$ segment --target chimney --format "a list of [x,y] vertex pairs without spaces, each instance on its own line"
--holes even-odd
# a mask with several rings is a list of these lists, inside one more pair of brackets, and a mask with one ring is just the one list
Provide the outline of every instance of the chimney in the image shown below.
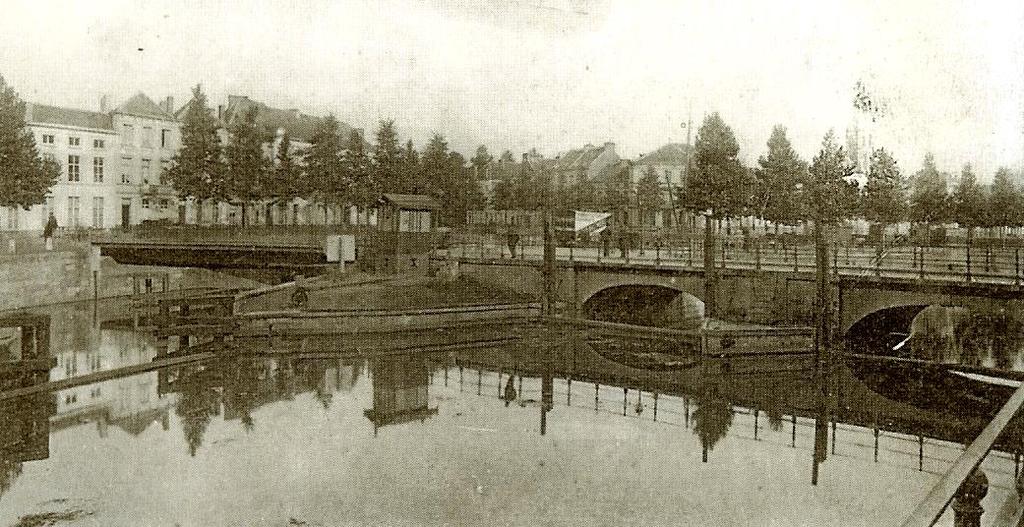
[[171,96],[167,96],[165,100],[165,111],[170,114],[173,114],[174,110],[174,98]]
[[223,120],[224,106],[222,105],[218,105],[217,108],[217,116],[218,120]]
[[605,142],[604,145],[605,150],[606,150],[611,154],[615,154],[615,143],[613,142]]
[[108,95],[104,94],[100,97],[99,105],[99,109],[100,113],[106,113],[109,111],[108,102]]

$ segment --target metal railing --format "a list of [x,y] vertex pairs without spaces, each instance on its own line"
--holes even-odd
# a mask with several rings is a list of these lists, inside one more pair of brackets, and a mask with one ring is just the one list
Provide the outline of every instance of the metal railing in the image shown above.
[[[922,280],[997,283],[1020,285],[1024,275],[1020,248],[952,246],[934,247],[907,245],[889,247],[880,254],[875,247],[857,245],[834,246],[830,248],[832,273],[851,276],[914,278]],[[702,268],[704,253],[702,240],[693,239],[633,248],[587,244],[562,245],[556,248],[556,258],[561,261],[588,263],[694,269]],[[814,247],[806,245],[786,246],[765,244],[760,241],[752,241],[746,244],[722,243],[715,246],[715,267],[729,269],[813,272],[815,258]],[[544,254],[542,240],[535,236],[521,237],[513,248],[497,235],[459,233],[453,236],[445,254],[454,257],[489,260],[540,260]]]

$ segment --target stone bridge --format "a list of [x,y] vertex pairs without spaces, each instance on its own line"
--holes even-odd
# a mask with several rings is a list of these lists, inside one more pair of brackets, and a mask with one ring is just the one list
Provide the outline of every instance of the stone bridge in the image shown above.
[[[559,261],[557,265],[557,299],[578,315],[638,323],[665,322],[678,325],[703,315],[704,276],[703,269],[618,263],[573,262]],[[836,322],[841,335],[879,323],[894,328],[907,328],[915,315],[928,305],[960,306],[983,312],[1001,312],[1018,320],[1024,319],[1024,287],[1011,283],[935,281],[904,277],[855,276],[839,274],[832,277],[837,291]],[[719,311],[718,317],[730,321],[770,325],[812,325],[815,299],[815,273],[776,270],[718,269],[719,278],[715,301]],[[458,258],[460,273],[522,293],[541,295],[543,284],[539,262],[514,260]]]

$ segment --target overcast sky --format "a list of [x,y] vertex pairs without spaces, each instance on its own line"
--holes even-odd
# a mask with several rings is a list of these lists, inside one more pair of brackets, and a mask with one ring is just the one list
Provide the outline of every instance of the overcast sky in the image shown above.
[[445,134],[452,146],[470,156],[478,143],[486,144],[495,156],[507,147],[517,154],[534,146],[547,156],[588,143],[616,142],[620,155],[634,157],[669,141],[686,141],[684,123],[691,111],[696,125],[706,112],[718,111],[737,134],[743,159],[752,163],[762,151],[773,124],[784,124],[799,153],[809,160],[829,127],[842,135],[851,122],[853,85],[862,78],[891,111],[879,124],[876,143],[893,151],[906,172],[916,171],[925,152],[934,151],[941,168],[958,173],[963,162],[972,162],[986,180],[1000,164],[1020,168],[1024,147],[1024,2],[913,1],[783,2],[635,2],[547,0],[508,0],[400,2],[359,0],[255,2],[96,0],[66,3],[5,0],[0,26],[0,72],[26,100],[95,110],[102,92],[119,102],[140,89],[156,100],[170,94],[182,105],[191,86],[201,82],[214,104],[225,103],[227,94],[248,95],[267,104],[317,114],[329,112],[371,134],[380,118],[395,118],[401,136],[422,145],[433,131]]

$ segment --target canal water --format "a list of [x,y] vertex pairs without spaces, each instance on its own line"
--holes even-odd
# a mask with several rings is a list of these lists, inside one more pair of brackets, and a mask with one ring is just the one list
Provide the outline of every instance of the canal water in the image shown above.
[[[345,351],[345,339],[288,342],[238,339],[230,356],[0,400],[0,525],[34,525],[43,518],[70,525],[871,525],[896,523],[910,512],[986,421],[986,415],[969,415],[877,389],[880,383],[840,364],[818,373],[802,359],[765,358],[646,370],[616,362],[585,337],[519,327],[516,334],[533,336],[514,343],[466,346],[456,351]],[[150,362],[178,345],[131,328],[121,306],[84,303],[51,307],[38,312],[51,318],[50,353],[56,360],[48,380],[59,381]],[[983,465],[992,487],[983,504],[994,512],[1012,491],[1015,466],[1011,449],[992,453]],[[1020,444],[1019,434],[1003,442]]]

